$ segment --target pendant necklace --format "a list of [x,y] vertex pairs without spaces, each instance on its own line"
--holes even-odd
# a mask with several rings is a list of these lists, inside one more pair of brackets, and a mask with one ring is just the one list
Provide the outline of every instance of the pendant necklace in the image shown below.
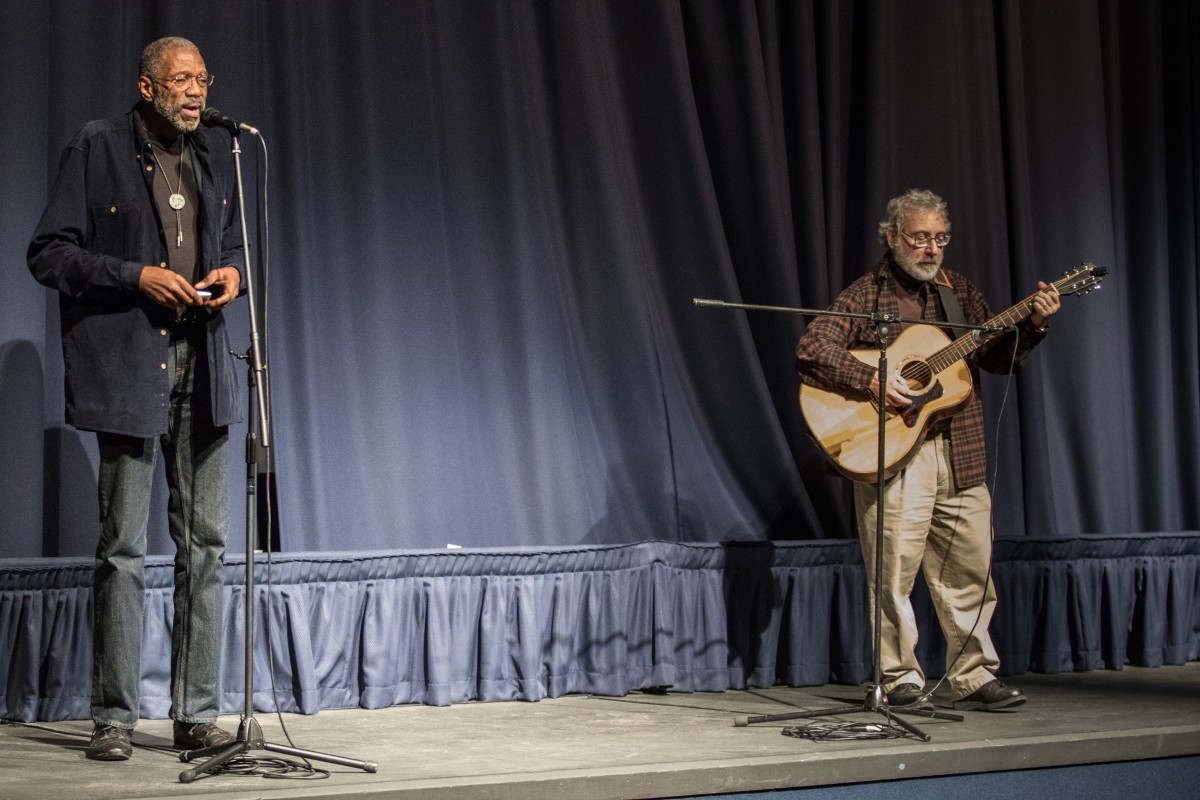
[[177,227],[177,249],[182,247],[183,241],[183,231],[179,213],[186,205],[186,199],[182,193],[183,184],[182,179],[182,165],[186,150],[186,138],[181,143],[179,167],[179,192],[172,187],[169,177],[158,158],[155,145],[151,144],[151,154],[163,177],[169,191],[168,204],[175,212]]

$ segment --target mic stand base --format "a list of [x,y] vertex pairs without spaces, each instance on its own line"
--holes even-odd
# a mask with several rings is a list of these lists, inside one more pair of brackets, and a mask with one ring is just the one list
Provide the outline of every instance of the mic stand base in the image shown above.
[[239,728],[237,740],[231,743],[182,752],[178,755],[181,761],[186,763],[196,759],[207,758],[203,763],[194,768],[182,771],[179,777],[180,783],[189,783],[206,773],[213,772],[235,757],[247,755],[254,751],[265,751],[354,768],[370,773],[377,772],[377,763],[296,748],[265,741],[260,726],[254,718],[243,718]]
[[906,715],[960,722],[964,720],[963,715],[927,709],[898,707],[894,708],[888,706],[881,686],[877,684],[869,689],[862,705],[848,704],[837,708],[808,711],[801,711],[775,714],[735,717],[734,724],[738,727],[743,727],[753,724],[841,715],[851,713],[876,713],[895,723],[923,742],[931,742],[931,737],[912,724],[903,719],[901,715]]

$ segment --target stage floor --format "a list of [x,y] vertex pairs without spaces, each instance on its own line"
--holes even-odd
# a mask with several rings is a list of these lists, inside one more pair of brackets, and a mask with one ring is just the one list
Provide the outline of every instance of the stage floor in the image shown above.
[[[50,796],[86,800],[173,798],[477,798],[645,798],[756,791],[1194,755],[1200,754],[1200,662],[1181,666],[1053,675],[1027,675],[1009,682],[1024,689],[1030,702],[1009,712],[962,712],[963,722],[905,716],[931,738],[816,742],[780,735],[784,728],[815,722],[887,723],[881,714],[857,712],[834,717],[734,726],[736,717],[863,703],[861,688],[836,686],[697,694],[632,694],[623,698],[572,696],[535,703],[480,703],[448,707],[404,706],[378,710],[328,710],[312,716],[284,714],[284,723],[297,748],[378,763],[375,774],[316,761],[333,772],[327,780],[293,780],[219,774],[180,784],[182,764],[170,746],[170,722],[144,721],[134,734],[135,756],[128,762],[98,763],[83,758],[90,722],[0,724],[0,799],[21,800]],[[288,744],[276,715],[256,714],[268,743]],[[222,725],[236,729],[237,717],[222,717]]]

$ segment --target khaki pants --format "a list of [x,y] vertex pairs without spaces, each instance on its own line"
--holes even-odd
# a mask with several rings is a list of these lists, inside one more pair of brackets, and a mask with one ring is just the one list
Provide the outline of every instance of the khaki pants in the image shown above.
[[[885,692],[904,682],[923,686],[926,678],[913,652],[919,635],[909,597],[918,569],[922,567],[947,644],[946,673],[954,700],[963,698],[991,680],[1000,663],[987,630],[997,601],[994,586],[990,581],[984,593],[991,557],[990,516],[991,499],[985,483],[956,492],[950,466],[949,437],[935,434],[922,443],[912,461],[885,485],[885,505],[880,659]],[[854,491],[860,538],[871,594],[871,619],[873,624],[875,596],[876,487],[874,483],[855,483]]]

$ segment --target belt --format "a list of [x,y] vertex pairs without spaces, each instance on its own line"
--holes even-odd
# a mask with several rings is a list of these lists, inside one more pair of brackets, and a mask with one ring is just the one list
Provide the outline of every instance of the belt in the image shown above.
[[183,338],[192,339],[204,337],[206,329],[206,321],[190,314],[182,318],[169,321],[165,327],[173,338]]

